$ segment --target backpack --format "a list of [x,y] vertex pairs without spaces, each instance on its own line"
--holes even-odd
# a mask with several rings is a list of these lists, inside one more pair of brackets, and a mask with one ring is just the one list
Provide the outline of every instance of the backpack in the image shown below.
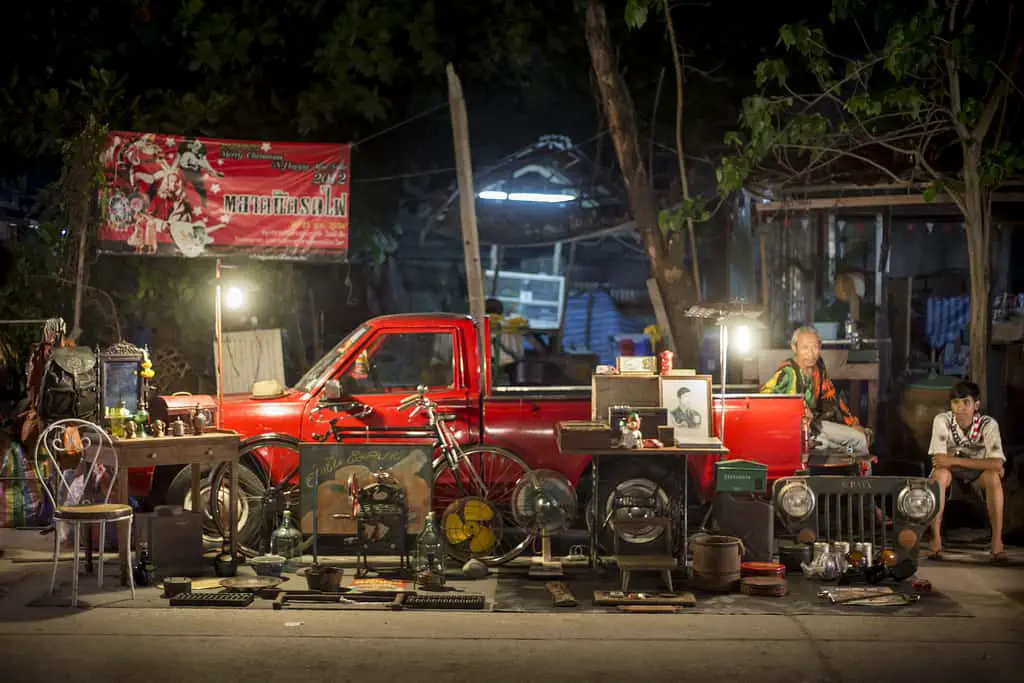
[[38,412],[42,421],[47,424],[63,419],[75,418],[95,422],[100,418],[97,361],[95,352],[90,347],[65,347],[52,349],[45,366],[41,385]]

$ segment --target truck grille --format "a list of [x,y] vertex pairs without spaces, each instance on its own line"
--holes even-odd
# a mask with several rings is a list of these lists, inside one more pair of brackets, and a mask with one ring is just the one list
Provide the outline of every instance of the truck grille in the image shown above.
[[[921,478],[878,476],[823,476],[810,475],[789,477],[778,480],[773,489],[775,507],[788,533],[805,542],[820,541],[870,542],[876,552],[886,548],[894,550],[898,558],[909,557],[916,560],[918,543],[924,530],[937,511],[921,521],[910,520],[901,510],[898,503],[901,493],[910,486],[926,488],[932,492],[937,507],[939,490],[937,483]],[[796,518],[788,513],[782,500],[789,495],[789,490],[808,488],[814,498],[814,512],[801,518]]]

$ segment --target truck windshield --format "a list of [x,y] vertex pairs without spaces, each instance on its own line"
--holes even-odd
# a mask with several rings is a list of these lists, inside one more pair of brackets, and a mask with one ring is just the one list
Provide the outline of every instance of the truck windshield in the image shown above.
[[310,368],[295,385],[296,390],[304,393],[311,391],[323,382],[325,377],[337,360],[349,350],[369,329],[368,325],[364,324],[352,331]]

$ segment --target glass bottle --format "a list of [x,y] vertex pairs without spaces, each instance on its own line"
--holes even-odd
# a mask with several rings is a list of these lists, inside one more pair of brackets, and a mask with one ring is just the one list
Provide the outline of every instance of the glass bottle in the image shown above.
[[151,586],[155,581],[155,569],[147,542],[140,542],[138,560],[133,570],[134,574],[134,581],[137,586]]
[[423,529],[417,538],[416,567],[417,572],[427,571],[439,577],[443,577],[445,572],[445,551],[442,537],[436,522],[435,512],[428,512]]
[[279,555],[287,559],[299,557],[301,553],[302,534],[293,522],[291,510],[284,510],[282,522],[272,534],[270,542],[270,550],[271,554]]

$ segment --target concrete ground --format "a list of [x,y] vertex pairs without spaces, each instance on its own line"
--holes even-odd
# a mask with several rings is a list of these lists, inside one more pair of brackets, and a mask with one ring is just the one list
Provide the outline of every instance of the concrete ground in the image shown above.
[[[33,533],[0,530],[0,545],[7,553],[0,561],[0,683],[97,680],[157,683],[218,681],[482,681],[489,683],[537,681],[756,681],[767,683],[898,681],[1021,681],[1024,677],[1024,550],[1010,549],[1015,566],[997,567],[969,561],[983,556],[982,550],[966,554],[963,562],[923,563],[918,573],[962,605],[972,617],[824,616],[725,616],[701,614],[641,615],[563,613],[519,614],[481,612],[332,612],[309,610],[103,608],[31,607],[25,605],[47,591],[50,565],[24,561],[45,550],[46,540]],[[90,601],[120,599],[115,579],[100,596],[93,579],[83,579],[82,591]],[[483,580],[479,592],[493,592],[493,580]],[[61,566],[64,579],[71,567]]]

